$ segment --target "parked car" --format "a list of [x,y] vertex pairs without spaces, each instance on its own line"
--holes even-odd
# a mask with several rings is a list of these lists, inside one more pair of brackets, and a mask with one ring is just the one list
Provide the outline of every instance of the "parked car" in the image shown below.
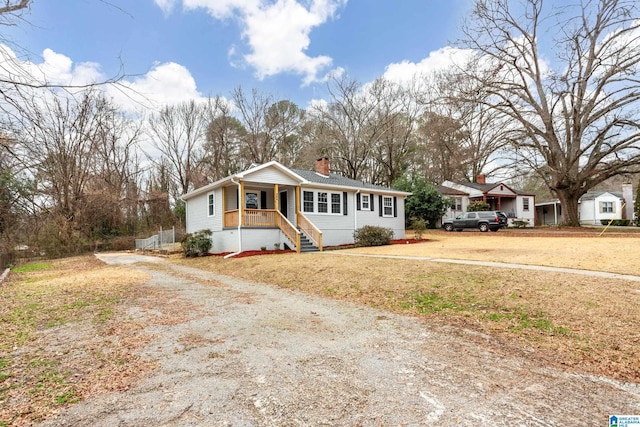
[[476,228],[483,232],[491,231],[495,232],[502,228],[507,226],[507,217],[503,212],[497,211],[479,211],[477,212],[465,212],[458,214],[454,219],[447,219],[443,221],[443,228],[447,231],[461,231],[466,228]]

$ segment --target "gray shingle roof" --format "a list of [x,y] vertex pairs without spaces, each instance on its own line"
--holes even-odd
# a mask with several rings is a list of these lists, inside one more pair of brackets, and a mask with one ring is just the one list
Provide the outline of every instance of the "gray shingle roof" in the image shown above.
[[342,176],[331,172],[328,177],[319,174],[312,170],[290,169],[295,173],[309,182],[345,187],[349,187],[366,189],[386,192],[393,191],[398,191],[383,186],[375,185],[361,181],[348,178]]
[[611,191],[589,191],[583,195],[580,199],[581,200],[594,200],[598,197],[606,193],[608,193],[612,195],[621,199],[623,198],[622,194],[621,192]]

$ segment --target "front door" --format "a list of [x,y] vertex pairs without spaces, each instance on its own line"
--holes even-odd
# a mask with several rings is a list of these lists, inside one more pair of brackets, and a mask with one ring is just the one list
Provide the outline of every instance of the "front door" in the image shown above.
[[287,214],[288,210],[287,193],[285,190],[284,192],[280,192],[279,199],[279,205],[280,203],[279,209],[280,213],[286,218],[288,216]]

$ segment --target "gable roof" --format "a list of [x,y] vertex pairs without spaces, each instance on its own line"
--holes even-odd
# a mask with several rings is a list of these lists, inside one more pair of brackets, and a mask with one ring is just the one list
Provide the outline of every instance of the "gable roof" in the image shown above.
[[[455,190],[463,195],[468,195],[472,197],[476,197],[480,195],[493,193],[491,192],[499,187],[504,187],[509,191],[516,195],[532,196],[533,194],[516,190],[503,182],[491,183],[482,183],[468,182],[462,183],[450,181],[445,181],[438,189],[440,190],[441,187]],[[442,194],[447,194],[456,195],[450,192],[445,193],[441,191]]]
[[441,185],[435,185],[436,190],[443,195],[456,196],[463,196],[468,195],[468,193],[464,191],[445,186]]
[[600,197],[608,194],[614,197],[621,199],[623,199],[623,196],[621,192],[609,191],[589,191],[580,197],[580,201],[593,200],[594,200]]
[[332,173],[327,176],[322,175],[312,170],[290,169],[276,161],[272,161],[252,167],[244,171],[231,175],[212,183],[196,189],[181,196],[181,199],[185,200],[240,180],[250,180],[250,175],[267,168],[275,168],[295,181],[301,186],[310,187],[317,187],[331,189],[353,189],[357,190],[362,189],[401,196],[407,196],[412,193],[405,192],[344,177],[338,174]]

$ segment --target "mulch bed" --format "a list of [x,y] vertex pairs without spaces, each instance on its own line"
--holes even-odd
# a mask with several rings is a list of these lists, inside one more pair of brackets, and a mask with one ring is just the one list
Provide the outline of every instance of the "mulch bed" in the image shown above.
[[[250,250],[248,251],[244,251],[234,256],[233,258],[239,258],[264,255],[279,254],[296,253],[296,250]],[[413,244],[426,242],[430,239],[398,239],[390,241],[390,244]],[[346,249],[356,247],[352,244],[343,244],[345,245],[332,246],[324,247],[324,250],[329,250]],[[209,254],[212,256],[216,256],[223,257],[232,253],[233,252],[225,252],[223,253]]]

